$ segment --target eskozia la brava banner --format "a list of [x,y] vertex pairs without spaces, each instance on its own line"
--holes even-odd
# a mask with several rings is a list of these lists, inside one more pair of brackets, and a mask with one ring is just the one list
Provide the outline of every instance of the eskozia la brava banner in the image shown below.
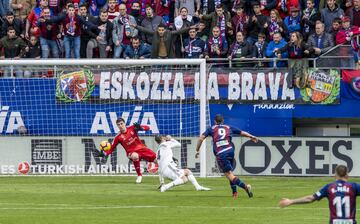
[[[171,69],[162,71],[140,71],[134,72],[126,70],[97,71],[83,70],[64,74],[59,77],[57,81],[56,92],[56,98],[58,102],[70,103],[75,102],[100,103],[110,103],[132,101],[130,102],[138,101],[142,103],[150,102],[161,102],[185,100],[198,100],[200,96],[200,92],[199,73],[186,71],[172,71]],[[289,74],[287,70],[283,68],[275,69],[253,70],[225,69],[220,70],[215,68],[209,72],[207,80],[207,99],[212,103],[281,103],[304,104],[335,104],[339,103],[340,95],[340,73],[336,70],[326,70],[308,69],[307,74],[304,74],[305,83],[304,88],[289,88],[285,80]]]

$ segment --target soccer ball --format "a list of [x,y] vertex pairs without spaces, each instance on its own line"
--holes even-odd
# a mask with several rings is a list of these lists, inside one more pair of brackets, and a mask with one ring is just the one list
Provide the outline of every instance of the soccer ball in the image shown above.
[[153,162],[149,162],[148,164],[147,171],[150,173],[156,173],[158,170],[158,164]]
[[100,150],[105,151],[107,151],[111,149],[111,144],[107,141],[102,141],[100,144]]

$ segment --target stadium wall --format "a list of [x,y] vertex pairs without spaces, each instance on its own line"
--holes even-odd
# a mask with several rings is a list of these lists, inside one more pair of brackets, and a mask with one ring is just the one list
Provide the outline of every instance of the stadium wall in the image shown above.
[[[360,138],[290,138],[286,137],[268,138],[261,138],[259,143],[255,144],[246,138],[234,137],[236,165],[235,173],[241,175],[311,176],[332,176],[336,164],[343,164],[348,166],[352,176],[360,176],[360,151],[358,147],[360,143]],[[105,140],[104,137],[21,137],[21,141],[16,137],[0,137],[0,175],[77,175],[82,174],[89,175],[100,174],[104,175],[123,174],[135,174],[134,169],[120,146],[107,160],[103,160],[97,156],[96,151],[100,141]],[[186,167],[198,174],[200,165],[199,160],[194,157],[197,138],[181,138],[182,147],[174,150],[174,157],[178,159],[181,167]],[[207,152],[207,176],[220,175],[211,150],[211,144],[209,141]],[[156,144],[153,137],[143,137],[146,145],[156,151]],[[146,169],[146,164],[142,162],[142,168]],[[105,139],[110,141],[113,139]]]

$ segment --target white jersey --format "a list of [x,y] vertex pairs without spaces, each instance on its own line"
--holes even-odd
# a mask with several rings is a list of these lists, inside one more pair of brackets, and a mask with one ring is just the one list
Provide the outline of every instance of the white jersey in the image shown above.
[[173,160],[173,154],[172,149],[176,147],[181,147],[181,144],[176,140],[172,138],[171,139],[170,141],[162,142],[158,147],[157,153],[158,171],[162,173],[163,173],[165,169],[167,169],[170,164],[175,164]]

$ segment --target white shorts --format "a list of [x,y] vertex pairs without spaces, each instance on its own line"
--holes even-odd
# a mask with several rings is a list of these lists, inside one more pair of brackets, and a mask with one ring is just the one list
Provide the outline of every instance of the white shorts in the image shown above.
[[164,167],[164,170],[163,168],[162,173],[163,177],[168,178],[172,180],[174,180],[185,175],[184,170],[185,169],[179,169],[176,165],[175,163],[171,163],[167,165],[169,166]]

